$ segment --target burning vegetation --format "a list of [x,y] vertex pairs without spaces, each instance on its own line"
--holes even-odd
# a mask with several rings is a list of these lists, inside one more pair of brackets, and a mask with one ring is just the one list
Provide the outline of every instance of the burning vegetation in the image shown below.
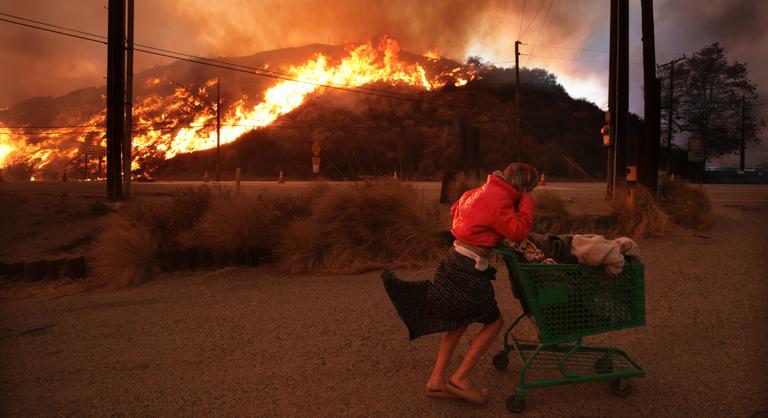
[[[272,80],[270,85],[259,79],[227,76],[221,108],[220,140],[222,144],[233,142],[247,132],[272,125],[280,118],[332,87],[355,89],[372,85],[378,88],[394,87],[412,92],[431,91],[449,84],[460,87],[476,76],[473,70],[433,55],[428,57],[409,54],[409,59],[402,59],[400,48],[396,40],[385,38],[377,45],[370,43],[346,46],[343,53],[315,52],[299,65],[277,65],[263,61],[258,67]],[[133,113],[133,168],[151,172],[165,161],[180,154],[215,148],[217,141],[217,78],[208,78],[210,71],[199,71],[195,74],[176,73],[182,63],[175,63],[164,73],[151,69],[137,76]],[[83,171],[85,163],[79,151],[81,144],[106,145],[104,104],[83,106],[75,100],[70,107],[54,115],[37,114],[32,103],[13,124],[0,113],[0,133],[0,166],[19,178],[58,178],[68,171]],[[72,93],[77,96],[93,95],[95,88]],[[103,88],[99,90],[103,102]],[[178,82],[179,77],[187,83]]]

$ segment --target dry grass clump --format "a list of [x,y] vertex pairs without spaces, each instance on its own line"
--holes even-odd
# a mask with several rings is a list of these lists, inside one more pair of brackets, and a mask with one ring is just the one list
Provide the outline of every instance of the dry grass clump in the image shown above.
[[434,259],[444,250],[437,232],[446,228],[447,222],[439,204],[425,204],[423,193],[410,185],[394,181],[373,181],[359,184],[350,188],[339,188],[328,191],[315,199],[309,218],[298,220],[287,226],[279,252],[283,267],[290,273],[355,272],[392,263],[419,263]]
[[125,207],[120,213],[116,214],[107,221],[101,235],[96,240],[92,251],[94,273],[97,277],[96,281],[109,287],[118,288],[142,283],[150,279],[158,270],[156,256],[159,249],[180,244],[186,240],[186,235],[208,209],[212,200],[212,191],[207,185],[196,188],[184,188],[176,190],[169,204],[135,202]]
[[280,196],[268,195],[239,195],[215,201],[201,219],[195,231],[197,244],[216,249],[235,251],[250,249],[261,255],[262,259],[272,259],[277,248],[283,239],[285,229],[291,221],[308,216],[312,195]]
[[711,225],[711,205],[708,197],[703,189],[691,187],[688,182],[677,180],[672,181],[668,180],[662,183],[660,194],[660,200],[662,207],[671,218],[673,222],[679,225],[694,229],[708,229]]
[[[618,223],[615,233],[625,235],[631,236],[636,239],[642,239],[647,237],[660,236],[666,231],[669,221],[669,217],[664,212],[655,198],[646,188],[638,186],[634,191],[635,201],[632,207],[628,206],[625,199],[617,199],[612,206],[617,215]],[[617,196],[626,196],[626,192],[616,189]]]
[[135,202],[129,205],[124,209],[123,214],[129,221],[139,225],[146,226],[157,239],[160,247],[167,247],[179,244],[184,244],[190,231],[212,204],[213,198],[212,190],[206,185],[196,188],[189,187],[177,189],[171,199],[170,204]]
[[91,264],[98,283],[113,288],[119,288],[142,283],[150,279],[157,270],[155,262],[155,256],[159,246],[159,239],[152,231],[150,225],[138,223],[123,214],[117,214],[110,218],[109,225],[95,243],[92,254],[93,260]]
[[534,192],[535,207],[534,214],[534,223],[533,227],[535,233],[553,233],[558,234],[571,232],[571,217],[563,199],[555,192],[548,190],[539,190]]

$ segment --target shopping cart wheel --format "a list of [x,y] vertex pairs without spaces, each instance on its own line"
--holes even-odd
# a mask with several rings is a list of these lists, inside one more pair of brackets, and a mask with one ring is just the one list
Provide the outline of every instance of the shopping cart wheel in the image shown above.
[[630,395],[632,391],[632,386],[630,383],[626,383],[623,387],[621,379],[615,379],[610,381],[610,389],[613,394],[618,397],[626,397]]
[[525,403],[525,399],[522,399],[519,404],[516,401],[516,394],[512,394],[507,398],[506,402],[506,406],[509,412],[514,413],[520,413],[524,411],[526,405]]
[[492,358],[492,363],[495,368],[499,370],[503,370],[506,369],[509,363],[508,357],[508,353],[501,351]]

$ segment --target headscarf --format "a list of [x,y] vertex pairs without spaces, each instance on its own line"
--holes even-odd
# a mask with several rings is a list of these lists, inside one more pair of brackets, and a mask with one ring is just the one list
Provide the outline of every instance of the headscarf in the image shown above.
[[523,163],[510,163],[503,171],[498,170],[493,174],[500,178],[508,184],[514,187],[519,193],[528,193],[534,190],[537,185],[539,180],[537,171],[533,166]]

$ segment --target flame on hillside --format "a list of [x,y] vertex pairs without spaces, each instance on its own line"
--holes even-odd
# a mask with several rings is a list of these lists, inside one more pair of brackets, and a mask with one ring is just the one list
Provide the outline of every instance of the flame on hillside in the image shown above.
[[[368,43],[350,47],[346,56],[336,61],[320,53],[301,65],[288,67],[279,71],[297,81],[282,80],[266,90],[257,102],[245,96],[229,101],[222,106],[220,140],[222,144],[232,142],[248,131],[267,126],[304,103],[308,96],[319,93],[327,86],[353,88],[375,83],[406,86],[427,91],[441,87],[449,82],[459,86],[466,84],[475,75],[465,68],[456,68],[446,73],[429,76],[422,65],[405,63],[399,59],[400,48],[395,40],[386,38],[377,46]],[[197,91],[178,85],[171,95],[151,94],[135,100],[133,111],[133,168],[152,167],[179,154],[214,148],[217,142],[215,96],[207,93],[217,82],[213,78]],[[105,145],[104,131],[65,130],[58,132],[45,132],[31,136],[9,134],[0,124],[0,168],[25,161],[37,178],[55,178],[62,173],[45,173],[45,169],[54,159],[66,161],[64,166],[83,165],[78,156],[78,146],[83,143]],[[88,120],[83,126],[105,126],[105,113],[101,112]],[[144,89],[158,89],[171,81],[151,78],[144,83]]]

